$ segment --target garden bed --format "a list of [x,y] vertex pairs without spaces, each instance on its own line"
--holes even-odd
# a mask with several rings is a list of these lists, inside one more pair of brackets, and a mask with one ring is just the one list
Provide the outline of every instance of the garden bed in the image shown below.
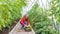
[[18,18],[17,20],[15,20],[13,21],[11,26],[10,27],[10,28],[5,27],[5,28],[2,29],[2,31],[0,31],[0,34],[7,34],[12,30],[19,20]]

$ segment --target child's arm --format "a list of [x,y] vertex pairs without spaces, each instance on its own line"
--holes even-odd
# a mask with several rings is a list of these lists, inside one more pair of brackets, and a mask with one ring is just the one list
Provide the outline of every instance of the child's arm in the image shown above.
[[28,17],[26,20],[29,26],[30,23]]
[[24,28],[24,19],[22,19],[24,18],[20,19],[20,23]]

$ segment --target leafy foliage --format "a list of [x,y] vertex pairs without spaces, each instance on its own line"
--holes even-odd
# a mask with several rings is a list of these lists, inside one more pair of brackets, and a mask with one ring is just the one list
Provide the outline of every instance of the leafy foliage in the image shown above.
[[[56,8],[54,8],[55,5],[51,7],[51,10],[48,11],[47,10],[40,7],[40,9],[37,3],[32,7],[32,9],[29,11],[29,20],[30,20],[31,24],[34,29],[35,30],[36,34],[58,34],[58,31],[55,30],[53,24],[54,24],[54,22],[52,17],[49,17],[54,14],[55,15],[54,13],[56,12],[57,9],[57,7]],[[55,12],[52,12],[52,10]],[[52,9],[53,7],[54,9]],[[56,14],[58,14],[56,13]],[[55,10],[54,9],[55,9]]]
[[60,33],[60,0],[52,0],[52,5],[51,9],[52,15],[56,16],[55,17],[57,26],[58,34],[60,34],[59,31]]
[[12,21],[17,19],[20,18],[21,18],[21,13],[22,7],[26,5],[26,0],[0,0],[0,29],[1,31],[3,27],[9,27],[11,25]]
[[60,15],[59,17],[60,13],[60,12],[59,8],[60,10],[59,6],[59,1],[57,0],[53,0],[52,2],[52,6],[51,10],[52,14],[54,14],[56,17],[57,21],[59,21]]

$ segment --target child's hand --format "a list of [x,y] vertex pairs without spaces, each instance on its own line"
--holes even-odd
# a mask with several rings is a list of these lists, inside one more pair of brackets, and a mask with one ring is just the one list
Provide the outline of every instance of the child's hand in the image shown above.
[[26,27],[30,27],[30,24],[26,25],[24,25],[24,29]]
[[27,25],[30,26],[30,24]]
[[28,27],[28,25],[24,25],[24,29],[26,27]]

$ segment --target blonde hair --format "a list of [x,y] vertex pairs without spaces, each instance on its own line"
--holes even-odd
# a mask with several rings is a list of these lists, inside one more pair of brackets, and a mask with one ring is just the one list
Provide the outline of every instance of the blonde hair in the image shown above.
[[26,17],[24,16],[28,15],[28,12],[24,12],[22,15],[22,17]]

